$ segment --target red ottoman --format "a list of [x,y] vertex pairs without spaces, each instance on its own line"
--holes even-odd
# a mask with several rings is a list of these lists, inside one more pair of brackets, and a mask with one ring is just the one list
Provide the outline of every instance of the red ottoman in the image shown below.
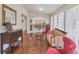
[[49,47],[47,51],[47,54],[61,54],[59,50],[58,52],[58,49],[50,47]]

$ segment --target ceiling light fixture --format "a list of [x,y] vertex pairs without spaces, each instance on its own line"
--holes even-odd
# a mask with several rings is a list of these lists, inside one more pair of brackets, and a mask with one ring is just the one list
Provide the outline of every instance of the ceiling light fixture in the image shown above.
[[40,8],[40,12],[41,11],[44,9]]

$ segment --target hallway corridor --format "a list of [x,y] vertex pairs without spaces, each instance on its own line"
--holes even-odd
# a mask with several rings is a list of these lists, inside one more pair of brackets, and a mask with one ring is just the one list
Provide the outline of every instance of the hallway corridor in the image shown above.
[[[31,41],[28,33],[27,36],[25,32],[23,35],[23,45],[13,50],[15,51],[12,53],[17,54],[46,54],[48,46],[48,44],[47,40],[44,40],[40,39],[43,41],[37,40],[36,41],[36,37],[33,33]],[[22,48],[23,46],[23,50]]]

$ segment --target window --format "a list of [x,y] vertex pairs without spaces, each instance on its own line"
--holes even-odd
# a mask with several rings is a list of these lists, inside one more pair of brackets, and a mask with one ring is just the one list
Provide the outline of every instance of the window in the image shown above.
[[59,14],[58,17],[58,27],[59,29],[64,30],[64,12],[63,12]]
[[54,17],[52,15],[51,20],[51,29],[55,28],[54,27]]
[[57,17],[59,16],[55,15],[54,18],[54,28],[57,28],[58,26],[57,21]]

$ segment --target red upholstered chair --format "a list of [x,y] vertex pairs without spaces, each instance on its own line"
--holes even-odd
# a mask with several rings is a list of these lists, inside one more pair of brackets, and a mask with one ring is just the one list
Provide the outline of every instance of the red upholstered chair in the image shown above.
[[67,37],[62,38],[64,39],[64,47],[63,52],[67,54],[76,54],[76,49],[75,51],[76,46],[75,42],[71,39]]
[[76,54],[77,53],[75,49],[76,48],[76,44],[75,43],[72,39],[66,37],[62,38],[64,39],[64,49],[61,49],[59,50],[56,48],[49,47],[47,51],[47,54]]
[[43,34],[47,34],[49,31],[49,29],[45,29],[45,31],[41,33]]
[[48,33],[50,29],[50,25],[48,23],[45,27],[45,31],[42,32],[42,34],[47,34]]

